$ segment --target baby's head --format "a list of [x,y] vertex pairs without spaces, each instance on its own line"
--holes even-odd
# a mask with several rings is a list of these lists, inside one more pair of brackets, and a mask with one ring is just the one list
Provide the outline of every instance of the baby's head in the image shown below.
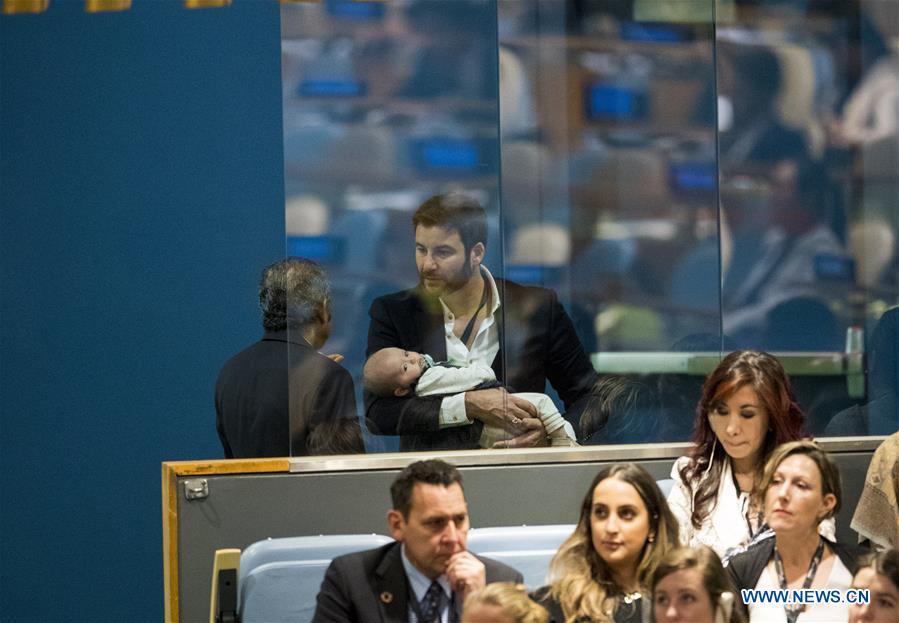
[[404,396],[412,390],[414,384],[424,372],[426,365],[424,357],[418,353],[394,347],[388,347],[380,350],[371,355],[366,362],[363,369],[363,385],[366,390],[378,396]]

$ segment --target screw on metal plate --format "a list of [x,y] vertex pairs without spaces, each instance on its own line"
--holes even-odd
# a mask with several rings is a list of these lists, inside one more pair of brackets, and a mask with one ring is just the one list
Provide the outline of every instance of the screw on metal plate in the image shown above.
[[206,479],[191,479],[184,481],[184,492],[187,500],[203,499],[208,497],[209,492],[208,487],[208,483]]

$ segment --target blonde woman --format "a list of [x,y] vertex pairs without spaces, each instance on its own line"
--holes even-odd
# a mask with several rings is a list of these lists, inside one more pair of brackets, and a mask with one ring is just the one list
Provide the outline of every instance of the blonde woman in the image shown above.
[[551,584],[536,591],[535,597],[550,612],[550,622],[567,623],[587,621],[624,623],[638,623],[644,619],[643,610],[651,608],[642,597],[648,589],[650,579],[663,555],[678,545],[678,529],[676,521],[654,479],[642,468],[633,464],[617,464],[601,471],[592,482],[583,500],[576,530],[561,546],[550,566]]
[[465,599],[461,623],[548,623],[548,614],[546,609],[531,600],[526,591],[524,585],[502,582],[490,584],[472,593]]
[[[760,486],[764,494],[764,519],[773,532],[773,537],[759,539],[731,559],[727,568],[736,589],[781,590],[832,589],[843,592],[850,587],[860,551],[857,547],[832,541],[822,536],[819,531],[820,524],[838,512],[841,504],[841,490],[839,470],[831,458],[812,441],[796,441],[779,446],[772,454],[766,465]],[[805,606],[758,602],[747,604],[750,623],[820,623],[824,621],[842,622],[848,620],[848,604],[823,602]]]

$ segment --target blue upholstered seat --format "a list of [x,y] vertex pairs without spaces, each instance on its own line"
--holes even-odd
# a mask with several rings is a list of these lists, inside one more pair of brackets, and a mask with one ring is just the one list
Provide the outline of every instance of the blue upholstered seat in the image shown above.
[[571,524],[556,525],[492,527],[488,528],[477,528],[470,530],[468,537],[468,549],[473,552],[502,562],[520,571],[524,577],[524,583],[531,588],[536,588],[545,584],[550,561],[564,540],[573,533],[575,526]]
[[302,623],[311,620],[315,609],[316,597],[326,570],[332,559],[343,554],[374,548],[393,541],[385,535],[368,534],[298,537],[270,539],[252,544],[242,553],[239,574],[239,610],[242,623],[278,623],[282,622]]

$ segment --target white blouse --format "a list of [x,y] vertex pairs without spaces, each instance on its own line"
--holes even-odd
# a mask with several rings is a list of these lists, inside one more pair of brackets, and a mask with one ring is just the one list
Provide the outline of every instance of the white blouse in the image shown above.
[[[848,620],[849,612],[849,607],[847,603],[808,604],[805,609],[798,617],[796,623],[844,623]],[[748,605],[750,623],[786,623],[786,613],[783,605],[779,604],[766,603]],[[844,598],[846,590],[851,587],[852,576],[838,556],[834,556],[834,563],[826,583],[821,589],[839,589]],[[759,579],[755,588],[759,590],[772,590],[781,588],[772,562],[767,565]]]
[[[680,544],[692,547],[703,545],[710,546],[722,559],[729,550],[747,545],[751,538],[748,516],[749,508],[749,494],[745,492],[738,492],[735,485],[730,460],[725,461],[718,486],[717,498],[698,530],[694,528],[691,521],[693,506],[693,500],[680,476],[680,469],[691,460],[685,456],[679,458],[672,467],[671,478],[675,481],[667,499],[669,505],[679,524]],[[820,534],[831,541],[835,540],[835,525],[832,518],[821,522],[819,529]],[[710,476],[704,474],[703,479]]]

